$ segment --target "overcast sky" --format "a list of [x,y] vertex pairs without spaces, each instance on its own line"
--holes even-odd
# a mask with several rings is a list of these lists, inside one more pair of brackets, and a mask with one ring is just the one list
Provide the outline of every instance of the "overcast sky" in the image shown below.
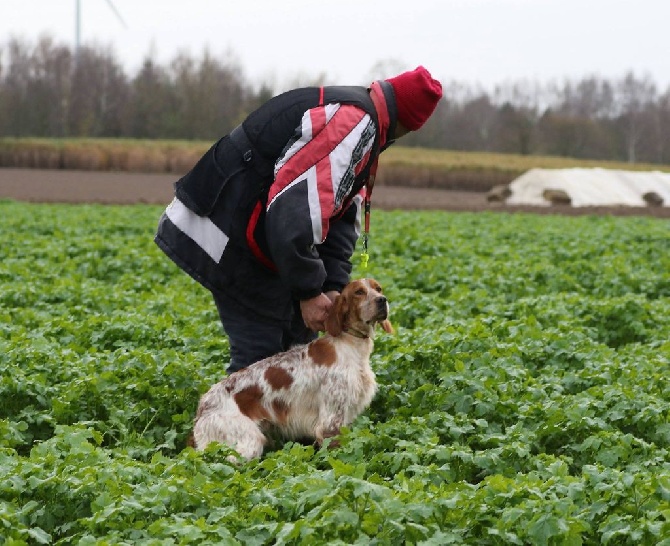
[[[234,57],[251,83],[270,82],[277,88],[289,82],[326,73],[329,83],[368,84],[375,64],[390,62],[394,72],[423,64],[442,82],[453,80],[487,87],[515,80],[535,80],[542,83],[595,75],[616,80],[630,70],[639,76],[649,75],[663,92],[670,87],[670,42],[668,35],[670,0],[231,0],[111,0],[125,22],[125,26],[117,19],[106,0],[80,0],[82,43],[110,46],[128,74],[133,74],[151,51],[160,63],[166,63],[182,50],[198,58],[206,47],[216,58]],[[13,36],[35,40],[45,33],[64,43],[74,45],[76,0],[0,0],[0,45]]]

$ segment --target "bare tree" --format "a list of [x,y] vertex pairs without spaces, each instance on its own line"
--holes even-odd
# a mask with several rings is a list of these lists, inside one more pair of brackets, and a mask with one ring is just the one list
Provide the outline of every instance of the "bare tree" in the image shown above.
[[535,115],[533,111],[527,108],[520,107],[516,107],[509,103],[505,103],[498,112],[496,127],[496,147],[497,151],[527,155],[531,153],[533,144]]
[[198,63],[189,56],[182,53],[172,61],[170,69],[173,78],[175,98],[175,113],[180,121],[181,136],[185,138],[214,138],[230,130],[242,120],[245,105],[249,93],[242,77],[241,70],[232,63],[225,64],[217,61],[206,50]]
[[147,56],[142,67],[130,85],[130,93],[124,117],[125,133],[135,138],[167,138],[173,136],[179,136],[179,131],[174,122],[176,118],[172,114],[175,102],[173,86],[166,71],[151,58]]
[[[399,60],[391,58],[377,61],[368,72],[366,80],[362,82],[357,82],[362,85],[367,85],[374,81],[387,79],[403,72],[409,70],[408,66],[403,62]],[[352,82],[353,85],[356,82]]]
[[587,118],[547,110],[540,119],[538,125],[538,151],[543,154],[566,157],[610,159],[614,158],[611,143],[610,145],[607,133],[597,121]]
[[648,115],[649,108],[656,98],[656,85],[647,77],[637,79],[631,71],[621,80],[617,84],[617,103],[620,114],[619,119],[623,134],[627,161],[632,163],[637,161],[637,154],[646,128],[644,123],[648,121]]
[[31,76],[31,57],[28,44],[18,39],[11,39],[7,45],[6,53],[8,60],[8,66],[3,79],[3,104],[4,110],[2,118],[5,134],[12,136],[26,136],[31,134],[30,121],[31,113],[27,106]]
[[656,151],[655,162],[662,163],[670,163],[670,88],[658,100],[656,120]]
[[552,101],[552,109],[555,113],[572,118],[585,118],[595,120],[612,118],[615,114],[615,99],[613,85],[592,75],[575,83],[566,80],[560,87],[553,83],[550,87],[550,94],[554,97]]
[[33,55],[34,75],[34,84],[38,89],[34,101],[40,110],[40,124],[43,130],[39,133],[43,136],[68,136],[67,120],[71,90],[72,55],[68,48],[62,45],[56,45],[52,38],[46,37],[39,41]]
[[72,133],[79,136],[122,136],[123,105],[128,95],[128,86],[126,78],[120,66],[115,60],[111,51],[85,46],[80,49],[78,59],[72,77],[72,85],[71,102],[69,112],[69,125]]

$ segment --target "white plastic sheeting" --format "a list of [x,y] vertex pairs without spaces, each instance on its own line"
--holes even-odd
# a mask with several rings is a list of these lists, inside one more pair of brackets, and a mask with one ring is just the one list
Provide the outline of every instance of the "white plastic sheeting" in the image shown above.
[[548,206],[552,203],[543,197],[544,190],[558,190],[568,194],[574,207],[597,206],[627,206],[642,207],[649,206],[642,196],[649,192],[654,192],[663,199],[663,206],[670,206],[670,173],[625,171],[619,170],[573,168],[575,169],[531,169],[510,183],[511,196],[505,202],[509,204]]

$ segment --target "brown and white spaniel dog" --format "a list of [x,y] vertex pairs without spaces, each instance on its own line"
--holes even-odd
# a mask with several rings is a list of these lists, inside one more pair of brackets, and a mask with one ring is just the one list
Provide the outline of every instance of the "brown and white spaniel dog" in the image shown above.
[[260,457],[267,441],[266,434],[278,435],[286,440],[312,438],[320,446],[325,439],[338,435],[341,427],[349,424],[370,404],[376,391],[375,375],[371,369],[369,360],[373,346],[374,328],[377,323],[388,333],[393,331],[388,318],[389,306],[378,282],[372,279],[360,279],[348,284],[334,302],[326,322],[326,333],[314,341],[260,361],[227,377],[213,386],[201,398],[195,419],[192,444],[201,451],[211,442],[221,442],[233,448],[245,459]]

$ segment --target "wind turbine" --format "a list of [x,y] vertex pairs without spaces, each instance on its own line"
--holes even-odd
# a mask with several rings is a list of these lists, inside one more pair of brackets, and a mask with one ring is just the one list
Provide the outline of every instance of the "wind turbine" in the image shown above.
[[[81,39],[81,0],[75,0],[75,59],[78,59],[79,55]],[[126,29],[127,26],[124,20],[116,8],[111,0],[106,0],[108,5],[117,18]]]

